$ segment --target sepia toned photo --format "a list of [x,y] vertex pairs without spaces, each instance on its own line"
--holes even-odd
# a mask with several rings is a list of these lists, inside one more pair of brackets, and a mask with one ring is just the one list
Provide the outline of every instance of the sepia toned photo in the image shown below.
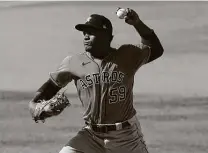
[[208,89],[206,85],[208,75],[206,71],[208,63],[208,20],[208,2],[203,1],[79,1],[0,1],[0,8],[0,103],[0,153],[145,153],[208,153]]

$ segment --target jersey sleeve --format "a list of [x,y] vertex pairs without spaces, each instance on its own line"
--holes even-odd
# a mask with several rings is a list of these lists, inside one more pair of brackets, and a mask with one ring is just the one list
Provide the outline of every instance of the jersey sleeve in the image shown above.
[[146,64],[149,58],[151,53],[151,48],[147,45],[147,41],[145,45],[145,43],[142,43],[138,45],[127,44],[123,45],[119,48],[119,60],[124,61],[128,68],[132,70],[132,72],[136,72],[142,65]]
[[50,72],[49,75],[51,80],[59,87],[65,87],[68,83],[72,81],[72,75],[70,69],[71,58],[72,58],[71,56],[67,56],[61,63],[58,68],[55,72]]

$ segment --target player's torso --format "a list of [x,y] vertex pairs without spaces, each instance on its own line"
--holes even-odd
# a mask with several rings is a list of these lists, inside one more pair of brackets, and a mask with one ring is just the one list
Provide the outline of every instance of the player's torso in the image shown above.
[[85,109],[84,119],[90,120],[96,123],[113,123],[125,120],[132,117],[135,113],[133,106],[133,93],[132,95],[133,81],[134,77],[131,74],[125,64],[125,59],[122,61],[120,60],[115,52],[103,60],[101,61],[92,59],[90,55],[86,53],[84,53],[74,57],[71,62],[72,67],[70,68],[71,72],[74,76],[75,85],[76,85],[79,97]]

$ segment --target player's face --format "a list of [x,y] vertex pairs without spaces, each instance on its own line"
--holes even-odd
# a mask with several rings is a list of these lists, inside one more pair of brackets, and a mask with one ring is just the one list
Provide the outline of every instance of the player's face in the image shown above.
[[109,36],[105,31],[101,31],[93,29],[88,29],[83,32],[84,36],[84,42],[83,40],[84,44],[85,50],[95,55],[98,54],[102,56],[102,54],[107,54],[105,53],[109,51],[107,50],[103,50],[103,48],[105,48],[110,45],[110,41]]

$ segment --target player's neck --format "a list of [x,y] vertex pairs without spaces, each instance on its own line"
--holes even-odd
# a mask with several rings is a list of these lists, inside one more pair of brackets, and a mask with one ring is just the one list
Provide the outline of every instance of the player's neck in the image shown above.
[[112,48],[111,47],[107,47],[105,48],[100,48],[100,49],[95,51],[94,54],[92,51],[91,56],[95,59],[102,60],[108,56],[112,51]]

